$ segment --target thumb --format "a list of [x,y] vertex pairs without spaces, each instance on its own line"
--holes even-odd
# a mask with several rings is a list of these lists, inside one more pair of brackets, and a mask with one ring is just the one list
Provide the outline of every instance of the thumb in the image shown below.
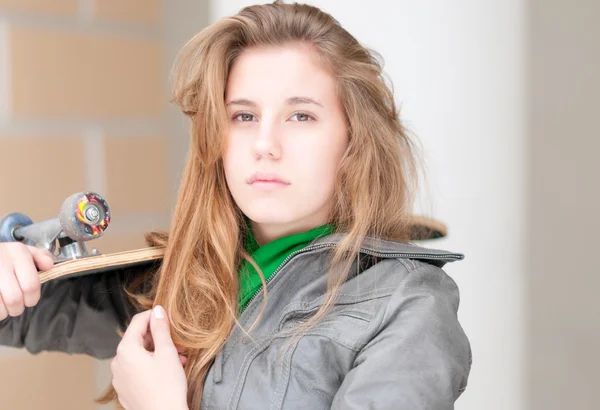
[[40,248],[36,248],[32,246],[28,246],[27,248],[32,256],[34,262],[39,271],[45,271],[51,269],[54,265],[54,258],[53,260],[52,255],[49,251]]
[[154,345],[154,352],[159,355],[166,351],[171,352],[168,354],[177,354],[176,349],[171,337],[169,323],[164,308],[157,304],[153,309],[150,324],[150,328]]

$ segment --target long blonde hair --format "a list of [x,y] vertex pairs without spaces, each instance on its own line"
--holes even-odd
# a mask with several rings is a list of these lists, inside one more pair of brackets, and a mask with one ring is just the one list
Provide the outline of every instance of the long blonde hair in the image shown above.
[[[246,226],[243,215],[228,191],[222,161],[228,122],[224,98],[228,74],[234,60],[247,48],[260,45],[279,46],[300,42],[310,44],[316,51],[323,64],[334,76],[348,126],[349,144],[339,166],[330,220],[344,237],[332,251],[327,300],[307,325],[319,321],[334,302],[338,289],[344,282],[366,236],[398,241],[409,241],[409,221],[418,179],[414,144],[401,124],[392,91],[385,81],[378,55],[363,46],[330,15],[312,6],[277,3],[246,7],[236,15],[222,19],[198,33],[181,49],[174,71],[174,101],[191,120],[191,144],[169,232],[152,232],[145,235],[148,245],[166,245],[165,257],[158,271],[149,273],[151,288],[146,293],[131,287],[128,294],[141,311],[160,303],[167,310],[174,342],[187,351],[188,402],[191,408],[199,408],[206,374],[213,360],[224,344],[236,322],[238,307],[238,270],[241,263],[249,258],[243,247]],[[97,401],[104,403],[117,398],[112,387]]]

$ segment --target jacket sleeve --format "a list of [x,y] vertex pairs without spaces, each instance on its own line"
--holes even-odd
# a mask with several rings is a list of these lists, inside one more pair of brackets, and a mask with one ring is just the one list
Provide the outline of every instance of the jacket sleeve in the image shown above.
[[440,268],[432,265],[421,263],[417,268],[409,272],[391,297],[375,335],[358,354],[353,367],[347,374],[334,398],[332,410],[377,409],[412,410],[416,409],[439,410],[453,409],[456,400],[466,388],[472,358],[470,344],[457,318],[459,295],[456,283]]
[[135,312],[131,305],[127,300],[123,289],[139,272],[131,269],[126,269],[65,279],[53,280],[42,284],[40,300],[36,306],[26,308],[23,314],[17,317],[8,317],[0,322],[0,344],[15,347],[25,347],[27,351],[34,354],[43,351],[59,351],[71,354],[85,354],[101,359],[113,357],[120,339],[118,328],[123,331]]

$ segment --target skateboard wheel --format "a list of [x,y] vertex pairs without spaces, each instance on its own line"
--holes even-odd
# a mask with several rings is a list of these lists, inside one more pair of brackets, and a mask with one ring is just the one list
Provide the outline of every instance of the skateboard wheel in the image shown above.
[[74,241],[85,241],[102,236],[110,221],[110,211],[107,202],[98,194],[91,192],[82,192],[69,196],[63,203],[59,215],[60,224],[64,233]]
[[33,222],[30,218],[23,214],[19,213],[12,213],[5,216],[0,222],[0,242],[18,242],[19,240],[14,237],[14,231],[15,229],[33,224]]

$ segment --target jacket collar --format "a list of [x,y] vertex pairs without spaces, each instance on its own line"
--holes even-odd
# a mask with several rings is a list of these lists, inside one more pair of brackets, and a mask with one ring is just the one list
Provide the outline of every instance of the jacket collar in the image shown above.
[[[457,261],[464,259],[464,254],[438,249],[424,247],[411,243],[390,241],[372,237],[366,237],[361,246],[361,252],[376,256],[394,258],[406,258],[433,261],[437,261],[437,266],[443,266],[445,263]],[[344,234],[333,234],[319,238],[312,242],[310,246],[334,246],[344,238]]]

